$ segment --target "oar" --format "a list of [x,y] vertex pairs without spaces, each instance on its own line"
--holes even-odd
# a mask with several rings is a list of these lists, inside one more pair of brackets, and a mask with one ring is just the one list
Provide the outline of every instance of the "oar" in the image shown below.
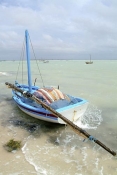
[[44,103],[34,95],[28,92],[28,91],[26,92],[23,90],[19,88],[14,85],[7,82],[5,84],[10,88],[11,88],[19,92],[24,95],[24,96],[32,99],[38,103],[42,105],[42,107],[43,107],[48,110],[56,116],[60,118],[71,127],[73,131],[79,135],[83,136],[85,138],[89,138],[89,140],[93,141],[99,145],[114,156],[116,156],[116,152],[115,152],[106,146],[98,140],[92,136],[84,130],[76,125],[61,114],[56,111]]

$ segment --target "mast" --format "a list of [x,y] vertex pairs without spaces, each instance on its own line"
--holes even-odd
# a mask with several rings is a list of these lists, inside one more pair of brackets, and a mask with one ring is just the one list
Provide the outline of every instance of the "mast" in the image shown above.
[[28,77],[29,93],[30,91],[30,94],[32,90],[32,86],[31,75],[30,62],[30,58],[29,45],[29,35],[27,30],[25,30],[25,35],[26,47],[26,51],[27,63]]
[[90,63],[91,61],[91,53],[90,55]]

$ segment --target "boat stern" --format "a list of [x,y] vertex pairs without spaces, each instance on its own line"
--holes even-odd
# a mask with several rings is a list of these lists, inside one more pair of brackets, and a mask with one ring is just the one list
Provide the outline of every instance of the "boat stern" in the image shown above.
[[[88,101],[84,100],[82,102],[74,104],[75,105],[71,105],[57,110],[57,112],[61,113],[61,114],[69,120],[73,122],[77,122],[79,119],[80,121],[83,116],[88,106]],[[58,122],[62,124],[66,124],[65,123],[62,119],[58,118]]]

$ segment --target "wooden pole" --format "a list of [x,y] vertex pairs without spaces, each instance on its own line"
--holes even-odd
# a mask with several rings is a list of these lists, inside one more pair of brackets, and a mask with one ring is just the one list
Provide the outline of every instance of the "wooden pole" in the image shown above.
[[26,92],[19,88],[14,85],[7,82],[5,84],[10,88],[11,88],[19,92],[25,96],[34,100],[38,103],[42,105],[42,107],[43,107],[48,110],[56,116],[60,118],[71,127],[73,131],[79,135],[83,136],[85,138],[89,138],[89,140],[93,141],[99,145],[107,151],[114,156],[116,156],[116,152],[115,152],[106,146],[98,140],[92,136],[84,130],[76,125],[61,114],[56,111],[44,103],[34,95],[28,92],[28,91]]

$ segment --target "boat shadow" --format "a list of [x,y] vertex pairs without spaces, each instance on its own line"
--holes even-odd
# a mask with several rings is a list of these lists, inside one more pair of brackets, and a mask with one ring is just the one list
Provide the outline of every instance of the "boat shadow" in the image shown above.
[[61,125],[56,123],[53,123],[45,121],[39,119],[33,118],[30,116],[24,113],[16,106],[14,108],[14,115],[8,119],[8,123],[9,123],[16,127],[20,127],[24,129],[33,134],[33,133],[38,135],[38,132],[41,133],[39,132],[44,133],[48,133],[55,132],[60,129],[64,129],[65,125]]

